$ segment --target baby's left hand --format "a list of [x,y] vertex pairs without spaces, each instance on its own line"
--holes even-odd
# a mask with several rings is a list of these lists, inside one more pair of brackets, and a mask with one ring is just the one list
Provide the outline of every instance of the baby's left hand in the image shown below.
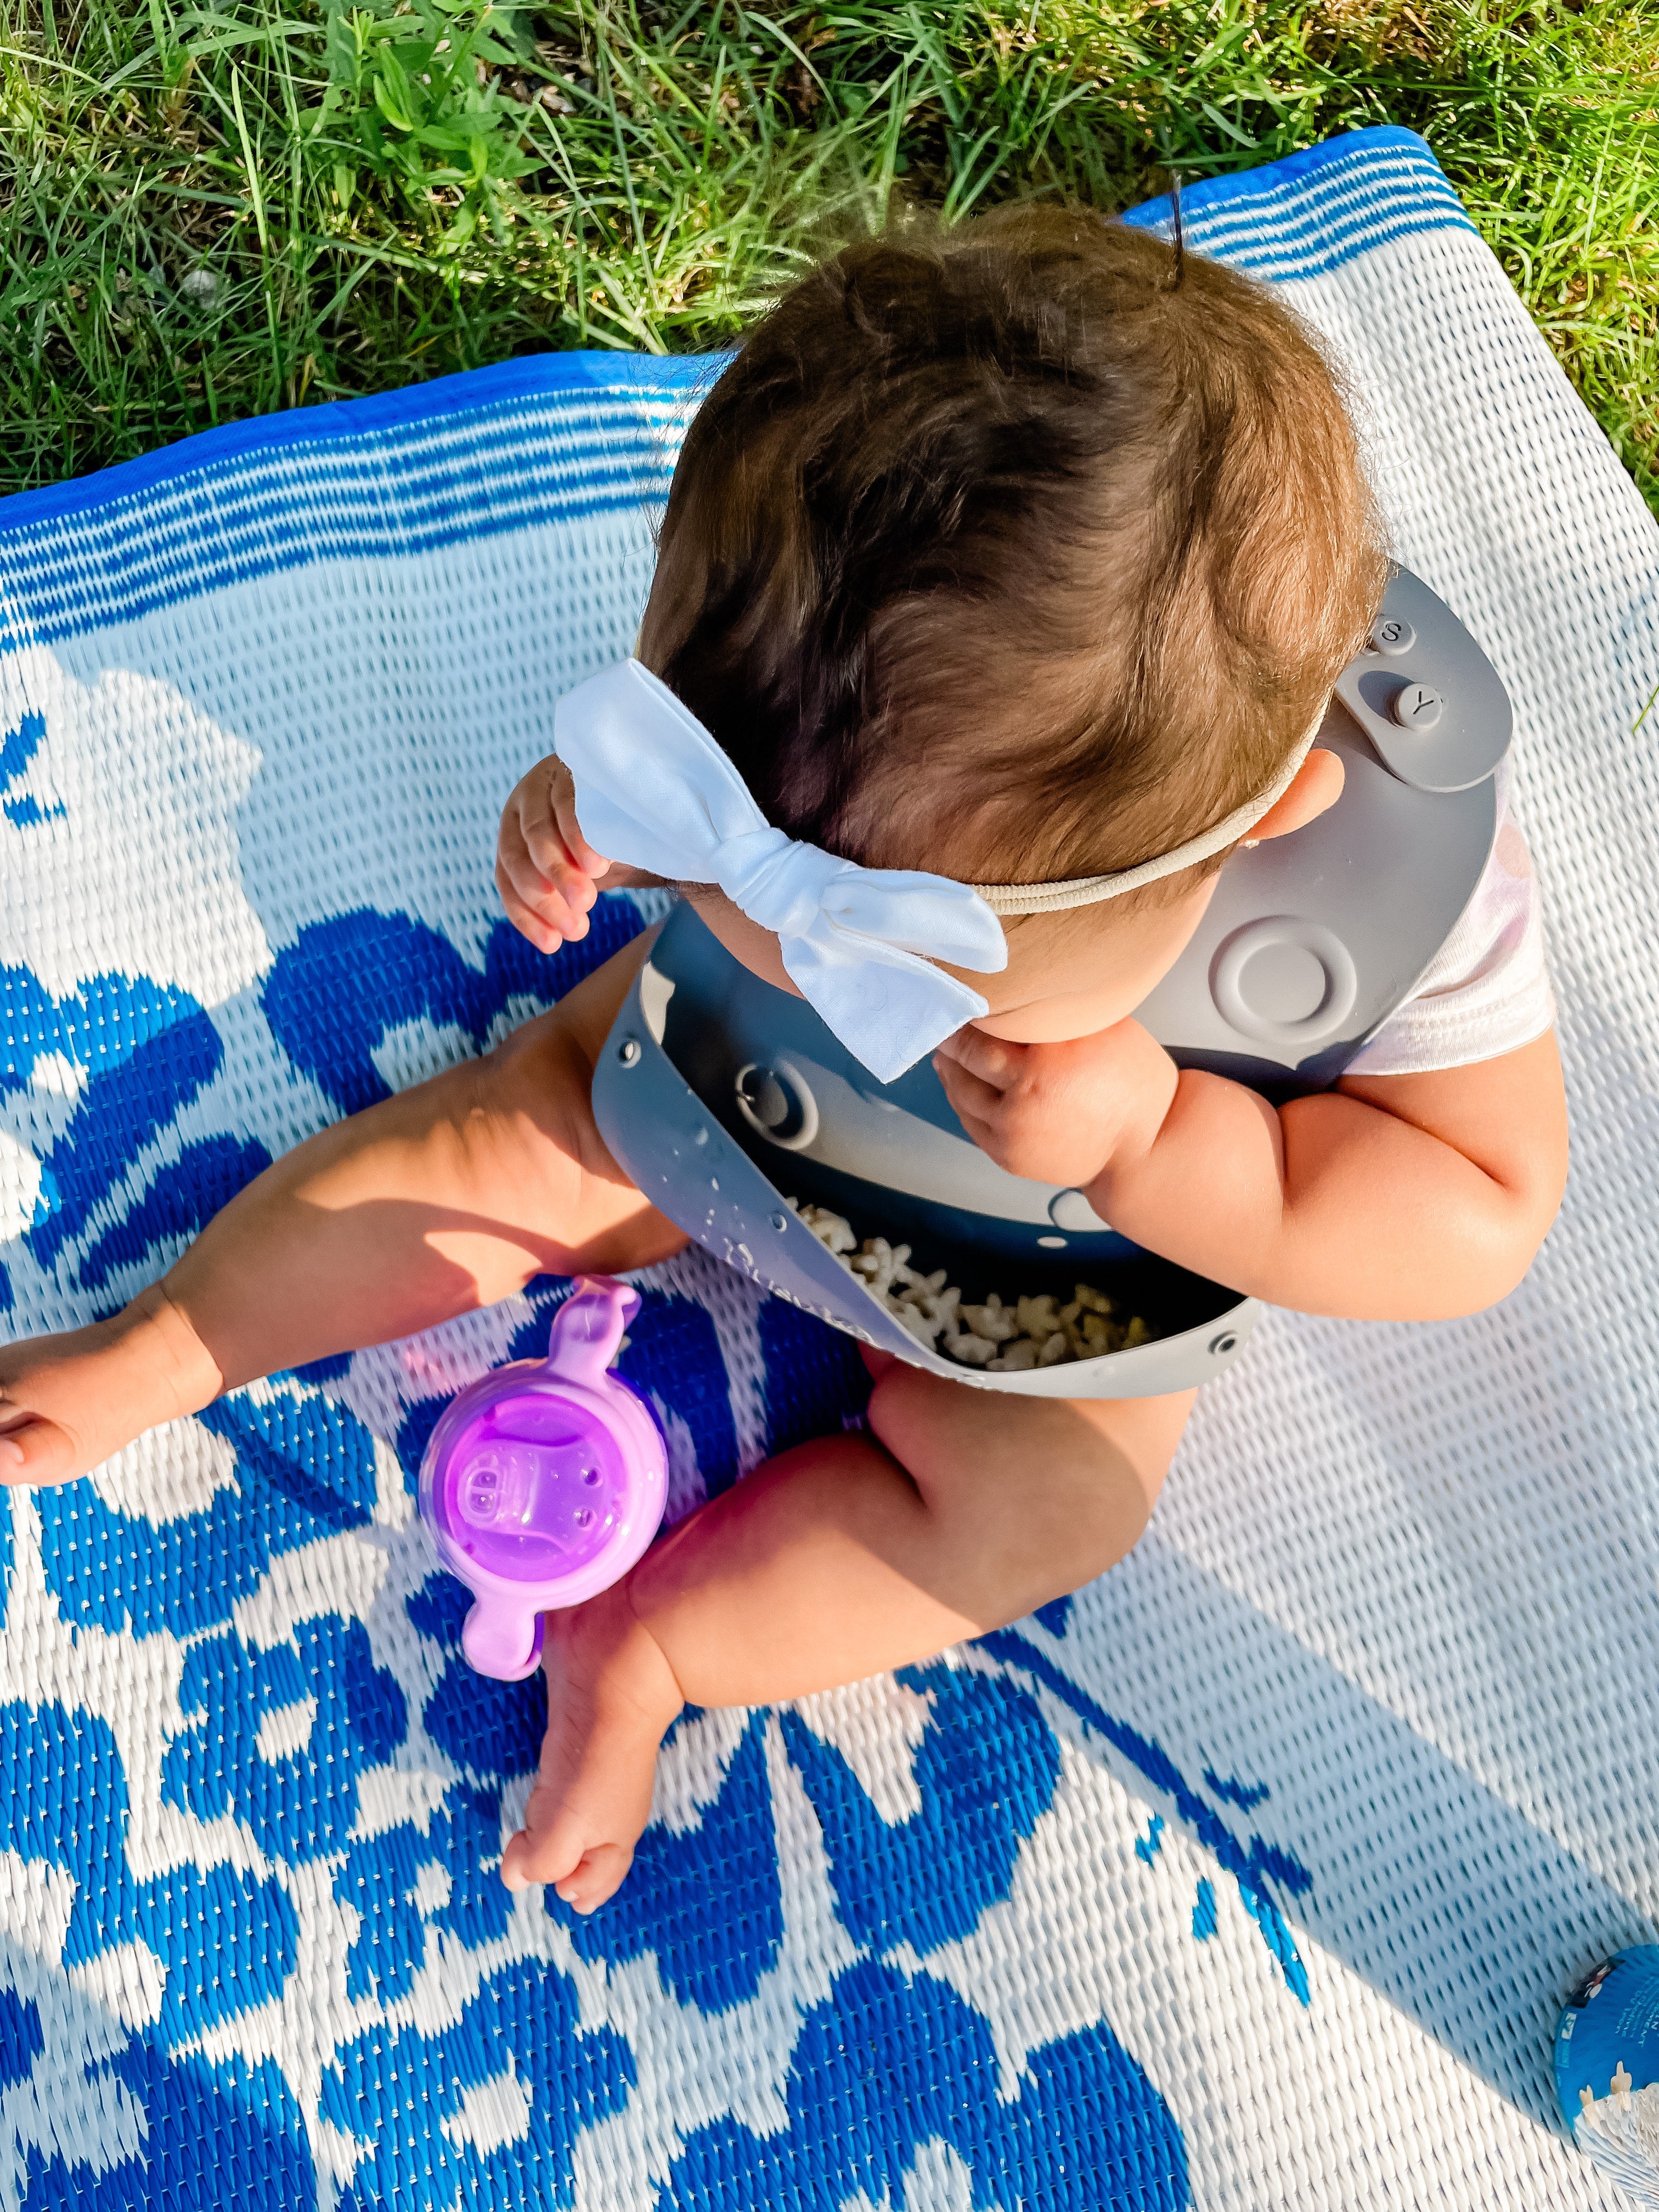
[[933,1061],[951,1103],[973,1139],[1000,1165],[1022,1178],[1085,1189],[1125,1152],[1144,1150],[1155,1139],[1173,1099],[1178,1073],[1168,1056],[1138,1022],[1126,1020],[1095,1035],[1059,1043],[1019,1044],[993,1038],[968,1025],[941,1045]]

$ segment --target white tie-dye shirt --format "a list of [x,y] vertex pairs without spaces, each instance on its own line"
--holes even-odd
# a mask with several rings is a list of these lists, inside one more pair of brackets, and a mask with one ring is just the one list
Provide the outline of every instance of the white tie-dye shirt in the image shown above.
[[1375,1076],[1414,1073],[1472,1064],[1510,1052],[1543,1035],[1553,1024],[1556,1010],[1545,957],[1539,887],[1526,843],[1510,811],[1511,773],[1507,762],[1499,771],[1499,822],[1493,853],[1468,908],[1419,982],[1351,1063],[1349,1073]]

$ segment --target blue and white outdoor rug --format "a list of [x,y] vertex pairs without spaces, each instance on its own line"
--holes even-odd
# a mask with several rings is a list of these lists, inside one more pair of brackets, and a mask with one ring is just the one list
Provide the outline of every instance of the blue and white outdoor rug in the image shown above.
[[[783,1710],[689,1717],[665,1755],[654,1821],[621,1897],[589,1923],[495,1878],[538,1743],[539,1694],[473,1678],[411,1496],[418,1451],[447,1392],[544,1340],[556,1282],[461,1325],[241,1392],[69,1489],[0,1499],[0,2208],[280,2208],[883,2212],[1612,2208],[1616,2198],[1551,2118],[1548,2038],[1559,2000],[1606,1949],[1656,1932],[1659,1209],[1658,719],[1659,534],[1418,138],[1383,129],[1188,193],[1191,242],[1277,279],[1347,358],[1399,550],[1472,624],[1517,702],[1521,797],[1546,882],[1577,1146],[1568,1209],[1522,1290],[1481,1319],[1404,1328],[1270,1316],[1246,1363],[1206,1395],[1145,1542],[1079,1599],[928,1666]],[[264,1161],[332,1117],[489,1043],[640,926],[632,901],[608,899],[589,943],[544,961],[501,921],[489,878],[498,806],[548,738],[554,696],[629,646],[696,365],[575,354],[243,426],[0,508],[1,1285],[14,1332],[75,1323],[118,1304]],[[678,1510],[857,1401],[848,1345],[696,1255],[653,1273],[626,1364],[672,1433]]]

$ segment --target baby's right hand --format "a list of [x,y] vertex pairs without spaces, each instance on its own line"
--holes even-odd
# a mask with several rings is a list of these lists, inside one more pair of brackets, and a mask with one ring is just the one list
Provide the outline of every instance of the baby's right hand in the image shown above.
[[[503,811],[498,839],[495,878],[510,921],[540,951],[550,953],[562,941],[578,941],[589,932],[588,915],[600,888],[597,879],[611,873],[612,863],[590,848],[576,822],[573,780],[564,764],[551,756],[539,762],[516,786]],[[623,869],[616,872],[610,888],[635,879],[635,872]]]

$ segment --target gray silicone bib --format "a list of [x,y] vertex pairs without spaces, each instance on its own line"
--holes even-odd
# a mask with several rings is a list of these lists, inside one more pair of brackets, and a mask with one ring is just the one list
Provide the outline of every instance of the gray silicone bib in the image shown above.
[[[592,1103],[605,1142],[642,1191],[684,1231],[764,1286],[915,1364],[982,1387],[1060,1397],[1153,1395],[1202,1384],[1237,1356],[1259,1311],[1256,1304],[1133,1246],[1098,1219],[1081,1192],[1039,1184],[1004,1172],[965,1135],[928,1064],[884,1086],[848,1054],[805,1003],[759,981],[726,952],[684,904],[667,922],[614,1025],[595,1073]],[[1233,854],[1194,942],[1137,1013],[1178,1062],[1234,1076],[1277,1100],[1328,1086],[1418,981],[1470,900],[1490,855],[1496,829],[1495,772],[1510,744],[1511,710],[1498,677],[1456,617],[1419,579],[1401,571],[1391,583],[1370,647],[1344,672],[1318,742],[1342,756],[1347,775],[1339,804],[1303,831]],[[788,1198],[830,1207],[864,1236],[909,1243],[922,1271],[943,1267],[969,1303],[1096,1285],[1152,1326],[1153,1341],[1102,1357],[1006,1375],[967,1369],[921,1345],[790,1212]]]

